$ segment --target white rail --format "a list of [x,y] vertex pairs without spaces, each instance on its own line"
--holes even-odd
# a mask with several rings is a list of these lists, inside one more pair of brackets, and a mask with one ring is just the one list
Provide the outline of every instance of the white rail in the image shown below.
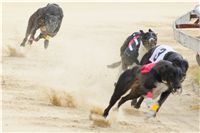
[[[193,50],[197,52],[200,52],[200,39],[196,37],[191,36],[185,33],[179,29],[176,28],[176,25],[179,24],[184,24],[189,23],[190,19],[190,14],[194,12],[192,11],[191,11],[177,19],[173,24],[173,29],[175,40],[176,40],[184,46]],[[197,28],[197,34],[199,34],[200,36],[200,28]]]

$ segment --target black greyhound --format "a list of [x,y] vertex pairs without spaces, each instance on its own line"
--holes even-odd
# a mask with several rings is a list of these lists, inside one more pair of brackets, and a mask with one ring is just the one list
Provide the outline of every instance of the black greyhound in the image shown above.
[[[140,32],[135,32],[128,37],[124,42],[120,49],[120,51],[121,61],[113,63],[110,65],[108,65],[109,68],[113,68],[118,67],[121,63],[122,65],[122,70],[126,70],[129,66],[133,65],[133,63],[139,64],[140,59],[138,59],[139,55],[142,57],[146,52],[157,44],[157,34],[150,29],[149,28],[148,32],[144,32],[143,30],[138,31]],[[142,48],[143,46],[143,50]]]
[[[49,43],[49,37],[53,37],[56,35],[60,28],[62,22],[63,16],[63,12],[61,7],[58,6],[60,5],[54,4],[48,4],[48,5],[42,8],[40,8],[30,16],[28,23],[28,26],[26,31],[25,38],[24,37],[22,44],[21,42],[21,46],[25,46],[25,44],[27,41],[27,40],[29,36],[29,41],[28,39],[29,44],[32,44],[34,40],[35,41],[39,41],[39,39],[43,38],[45,39],[44,43],[44,47],[47,48]],[[36,32],[40,27],[41,32],[39,36],[35,39],[35,37],[34,37]]]
[[[187,61],[180,55],[182,54],[177,53],[174,49],[169,46],[165,45],[159,45],[149,50],[143,57],[140,63],[142,65],[150,63],[154,63],[159,61],[162,60],[166,60],[172,62],[175,66],[180,68],[181,69],[183,73],[182,75],[181,82],[183,82],[186,76],[186,73],[188,69],[189,65]],[[170,94],[174,92],[173,86],[167,85],[168,89],[166,89],[166,91],[162,93],[158,102],[159,106],[161,106]],[[140,106],[144,99],[144,97],[140,97],[138,101],[136,100],[138,99],[133,99],[133,100],[130,104],[136,108],[140,108]]]
[[[178,67],[177,67],[169,61],[164,61],[164,60],[158,62],[154,64],[152,62],[153,67],[147,72],[145,72],[146,70],[144,69],[148,68],[148,65],[146,66],[135,65],[132,69],[128,69],[121,74],[118,80],[113,94],[110,100],[109,105],[104,111],[103,116],[107,117],[108,114],[113,105],[114,105],[120,98],[122,99],[118,102],[118,108],[124,103],[128,100],[131,100],[135,98],[135,99],[141,96],[145,96],[149,91],[153,91],[157,87],[158,83],[162,83],[165,82],[168,86],[172,86],[175,90],[177,90],[181,88],[181,83],[180,81],[182,77],[182,70]],[[123,97],[121,98],[128,90],[130,90],[130,93]]]

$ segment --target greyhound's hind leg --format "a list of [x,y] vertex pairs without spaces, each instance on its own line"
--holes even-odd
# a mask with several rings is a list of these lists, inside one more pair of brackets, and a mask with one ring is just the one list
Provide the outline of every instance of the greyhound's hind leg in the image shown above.
[[141,105],[142,101],[143,103],[144,98],[145,97],[141,96],[134,106],[136,109],[139,109]]
[[30,29],[28,27],[25,37],[20,45],[21,46],[23,46],[24,47],[27,41],[30,34]]
[[118,94],[115,90],[110,100],[109,105],[104,111],[103,116],[106,118],[109,113],[109,112],[112,107],[120,98],[123,94],[119,93]]
[[27,37],[25,37],[20,45],[20,46],[24,47],[27,40]]
[[109,103],[109,105],[104,111],[103,116],[106,117],[108,116],[106,115],[108,115],[110,110],[112,107],[121,97],[123,95],[127,92],[125,91],[128,91],[128,87],[127,89],[120,87],[119,83],[118,85],[116,85],[115,89]]
[[34,42],[32,41],[35,41],[35,38],[34,38],[37,28],[33,28],[35,29],[32,29],[30,38],[29,38],[28,42],[30,45]]
[[118,108],[124,103],[129,100],[136,99],[140,96],[136,95],[135,95],[130,92],[129,94],[121,98],[121,99],[118,104]]
[[21,46],[23,46],[24,47],[28,39],[28,38],[32,31],[34,26],[33,23],[34,20],[33,15],[29,18],[27,29],[26,32],[25,37],[20,45]]
[[131,106],[135,106],[137,102],[137,99],[132,99],[131,104]]

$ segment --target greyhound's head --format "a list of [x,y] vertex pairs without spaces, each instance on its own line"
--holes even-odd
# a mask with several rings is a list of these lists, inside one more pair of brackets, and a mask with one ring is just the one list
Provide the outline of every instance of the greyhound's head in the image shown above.
[[50,34],[50,36],[53,32],[54,34],[56,30],[59,26],[61,22],[61,18],[58,16],[53,15],[49,14],[48,13],[45,17],[45,22],[46,32]]
[[145,33],[143,30],[140,30],[140,31],[142,35],[142,42],[145,48],[148,50],[155,46],[156,46],[157,42],[157,34],[150,29],[149,28],[148,32]]
[[184,80],[186,76],[187,71],[189,67],[188,61],[184,59],[176,58],[175,57],[173,61],[172,61],[175,66],[179,67],[182,71],[183,73],[181,81],[185,81]]
[[176,66],[172,63],[171,62],[162,60],[157,63],[155,67],[157,69],[155,69],[159,75],[162,81],[167,83],[167,84],[173,88],[172,92],[177,92],[175,91],[180,90],[180,92],[182,92],[182,88],[181,81],[183,76],[183,72],[182,72],[181,68]]

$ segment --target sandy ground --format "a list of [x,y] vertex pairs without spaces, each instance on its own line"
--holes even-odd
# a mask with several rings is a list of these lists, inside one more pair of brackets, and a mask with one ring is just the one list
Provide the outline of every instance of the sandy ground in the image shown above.
[[114,88],[114,82],[116,81],[119,69],[107,69],[107,65],[119,60],[119,49],[126,37],[135,31],[142,29],[146,31],[150,28],[158,33],[158,43],[170,45],[183,55],[189,62],[190,66],[196,66],[195,57],[195,53],[191,50],[185,48],[175,41],[173,37],[172,22],[179,16],[192,9],[196,3],[94,3],[58,3],[64,9],[64,19],[60,30],[56,37],[51,39],[49,48],[45,51],[42,40],[24,48],[19,46],[24,36],[29,16],[37,9],[46,5],[46,3],[3,3],[3,56],[2,60],[3,70],[3,74],[2,85],[3,131],[49,131],[110,132],[134,132],[138,133],[149,132],[155,133],[168,132],[200,132],[199,125],[199,101],[200,103],[199,89],[194,80],[194,74],[191,73],[193,67],[190,68],[186,79],[183,84],[183,93],[180,95],[170,95],[155,119],[145,120],[145,114],[147,110],[144,105],[138,110],[131,108],[129,101],[124,105],[119,112],[110,111],[111,117],[108,119],[109,123],[98,121],[95,115],[91,115],[91,112],[98,113],[107,106],[109,100]]

